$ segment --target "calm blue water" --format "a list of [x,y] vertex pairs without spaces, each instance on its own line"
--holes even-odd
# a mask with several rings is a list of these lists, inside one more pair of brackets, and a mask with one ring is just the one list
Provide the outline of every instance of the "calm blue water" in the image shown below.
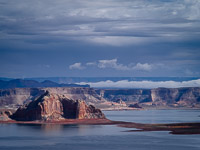
[[[200,150],[200,135],[172,135],[167,132],[122,132],[127,130],[127,128],[123,128],[112,125],[28,125],[6,124],[0,124],[0,149],[3,150],[71,150],[137,150]],[[113,120],[130,121],[141,123],[162,123],[185,122],[200,122],[200,110],[148,110],[146,111],[108,111],[104,112],[108,118]]]

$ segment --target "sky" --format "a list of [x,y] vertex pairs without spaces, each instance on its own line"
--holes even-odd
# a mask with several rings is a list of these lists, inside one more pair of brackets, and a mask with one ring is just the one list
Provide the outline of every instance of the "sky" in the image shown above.
[[0,0],[0,77],[22,78],[35,77],[200,77],[200,0],[94,0],[39,0],[35,1],[25,0]]

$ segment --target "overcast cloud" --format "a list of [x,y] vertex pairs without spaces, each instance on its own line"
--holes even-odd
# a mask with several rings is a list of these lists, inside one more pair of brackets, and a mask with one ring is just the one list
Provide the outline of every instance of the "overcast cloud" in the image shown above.
[[[79,76],[111,76],[114,74],[116,76],[200,76],[200,71],[199,67],[200,63],[200,0],[132,0],[66,0],[39,0],[35,1],[27,0],[20,0],[14,1],[4,0],[0,0],[0,76],[16,77],[29,76]],[[51,67],[43,67],[38,68],[39,65],[44,66],[48,63]]]
[[23,40],[25,42],[37,43],[39,39],[48,38],[52,42],[56,39],[81,41],[99,44],[106,44],[116,46],[121,46],[129,44],[139,44],[142,42],[156,42],[159,40],[182,40],[190,38],[195,38],[199,35],[200,23],[199,25],[200,13],[200,0],[177,0],[173,1],[169,0],[158,0],[154,1],[144,0],[136,0],[132,1],[126,0],[106,0],[96,1],[86,0],[82,1],[78,0],[62,0],[56,1],[52,0],[32,1],[23,0],[13,1],[1,0],[0,10],[1,30],[1,39]]

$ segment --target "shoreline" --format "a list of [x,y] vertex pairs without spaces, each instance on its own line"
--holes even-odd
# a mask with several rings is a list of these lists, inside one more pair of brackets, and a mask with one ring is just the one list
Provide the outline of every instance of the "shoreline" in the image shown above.
[[139,123],[120,121],[114,121],[107,119],[64,119],[66,120],[52,121],[17,121],[13,120],[5,121],[0,121],[0,124],[15,124],[28,125],[26,124],[33,125],[46,125],[50,124],[55,125],[70,125],[74,124],[79,125],[117,125],[118,127],[127,128],[127,130],[122,132],[138,132],[157,131],[169,131],[169,134],[190,135],[188,134],[200,134],[200,122],[180,123],[159,124],[149,124]]
[[146,110],[144,111],[149,110],[200,110],[200,108],[197,107],[195,108],[182,107],[178,108],[168,107],[170,108],[147,108],[143,107],[145,108],[123,108],[119,109],[121,108],[115,109],[110,108],[104,109],[100,109],[103,111],[136,111],[134,110],[139,111]]
[[56,121],[58,120],[50,121],[20,121],[12,120],[4,121],[0,121],[0,124],[42,124],[40,125],[45,124],[64,124],[62,125],[69,124],[83,124],[90,125],[97,124],[102,125],[100,124],[104,125],[103,124],[107,125],[105,124],[110,124],[114,122],[108,119],[64,119],[62,120]]

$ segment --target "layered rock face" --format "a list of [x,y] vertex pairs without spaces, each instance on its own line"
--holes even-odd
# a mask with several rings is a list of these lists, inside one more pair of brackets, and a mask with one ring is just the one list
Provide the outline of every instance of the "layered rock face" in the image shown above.
[[96,91],[101,97],[101,98],[112,101],[115,101],[119,99],[123,100],[127,104],[133,104],[137,103],[145,106],[146,105],[155,107],[159,106],[168,107],[200,107],[200,87],[190,87],[186,88],[166,88],[146,89],[105,89],[96,90]]
[[152,89],[151,92],[151,98],[153,103],[159,105],[171,105],[188,106],[194,106],[194,105],[199,103],[200,101],[200,88],[180,88],[172,89],[162,88],[158,88],[156,89]]
[[88,106],[84,101],[79,100],[75,100],[69,99],[64,95],[56,94],[48,92],[50,91],[45,91],[45,93],[43,94],[38,98],[34,100],[28,104],[24,105],[17,110],[11,117],[13,119],[19,121],[32,121],[36,120],[49,121],[55,120],[70,119],[104,119],[105,117],[103,113],[98,109],[91,105]]
[[14,105],[17,109],[19,106],[37,99],[47,91],[48,91],[52,94],[57,95],[64,95],[65,98],[75,100],[79,99],[84,100],[87,104],[91,104],[99,108],[108,108],[113,107],[113,105],[122,107],[126,107],[132,104],[138,103],[140,107],[147,106],[156,107],[160,106],[167,107],[200,107],[200,87],[176,88],[167,88],[145,89],[95,89],[91,88],[73,87],[59,87],[55,88],[24,88],[8,89],[0,90],[0,107],[5,108],[13,108]]
[[151,101],[151,90],[149,89],[104,89],[106,90],[102,89],[98,90],[97,88],[96,92],[101,96],[101,98],[111,101],[118,101],[116,100],[120,99],[126,102],[142,102]]
[[47,90],[51,92],[51,93],[63,95],[69,99],[80,99],[86,101],[87,103],[91,102],[90,103],[94,104],[105,100],[100,97],[96,92],[95,90],[91,88],[73,87],[58,87],[54,88],[23,88],[5,89],[0,89],[0,106],[5,106],[10,105],[10,107],[22,105],[37,98],[41,95]]

